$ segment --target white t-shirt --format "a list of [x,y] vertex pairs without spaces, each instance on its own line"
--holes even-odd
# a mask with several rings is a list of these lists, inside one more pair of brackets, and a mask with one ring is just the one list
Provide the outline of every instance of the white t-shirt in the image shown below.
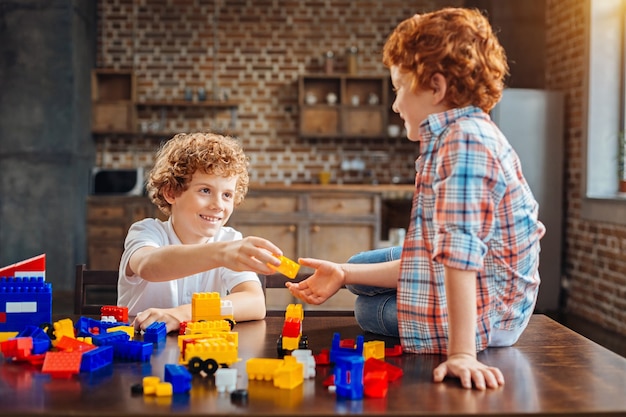
[[[139,275],[125,276],[126,267],[132,254],[138,249],[147,246],[157,247],[182,244],[174,231],[170,221],[148,218],[135,223],[131,226],[125,241],[125,247],[120,264],[118,284],[118,306],[127,306],[129,315],[134,316],[138,313],[148,308],[170,308],[185,304],[191,304],[192,293],[203,292],[219,292],[222,297],[228,294],[234,287],[243,282],[252,281],[260,282],[257,275],[253,272],[237,272],[221,267],[183,278],[164,282],[150,282],[143,279]],[[242,240],[242,234],[231,227],[221,227],[219,233],[208,242]]]

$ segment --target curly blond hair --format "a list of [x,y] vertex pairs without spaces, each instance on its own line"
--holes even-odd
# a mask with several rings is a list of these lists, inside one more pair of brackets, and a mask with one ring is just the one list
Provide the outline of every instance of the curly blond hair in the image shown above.
[[171,215],[171,206],[166,200],[164,195],[168,192],[178,196],[189,187],[193,174],[197,171],[224,177],[237,177],[234,201],[234,205],[239,205],[243,200],[248,190],[249,180],[248,167],[249,163],[239,142],[234,138],[211,133],[178,133],[157,151],[155,163],[149,174],[146,188],[152,202],[166,215]]
[[432,76],[437,73],[443,74],[448,86],[445,100],[453,107],[476,106],[488,113],[497,103],[501,97],[504,86],[504,78],[509,72],[505,51],[494,34],[488,20],[478,10],[459,8],[444,8],[433,12],[414,16],[401,22],[390,35],[384,46],[383,53],[383,62],[387,67],[398,66],[401,71],[411,73],[413,78],[411,86],[413,90],[429,88]]

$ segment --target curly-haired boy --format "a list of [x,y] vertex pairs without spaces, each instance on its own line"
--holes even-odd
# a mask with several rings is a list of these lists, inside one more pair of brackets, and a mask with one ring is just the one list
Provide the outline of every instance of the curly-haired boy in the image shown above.
[[487,114],[500,99],[508,69],[505,53],[485,17],[475,10],[459,8],[445,8],[433,12],[414,16],[400,23],[387,40],[383,52],[383,62],[389,69],[396,96],[392,107],[403,119],[408,139],[419,147],[412,212],[403,247],[357,254],[349,263],[340,265],[313,259],[300,259],[301,265],[316,268],[314,275],[299,283],[286,283],[292,293],[307,302],[317,304],[323,302],[345,284],[358,295],[354,314],[363,330],[399,337],[405,352],[447,354],[446,360],[434,369],[433,378],[437,383],[447,376],[459,378],[464,388],[496,388],[505,382],[501,371],[477,361],[477,353],[491,346],[510,346],[518,340],[534,310],[540,280],[538,271],[540,243],[546,229],[537,217],[539,207],[522,173],[520,160],[502,133]]
[[282,251],[268,240],[258,237],[242,237],[241,233],[225,225],[236,206],[242,202],[248,189],[248,161],[239,143],[234,138],[208,133],[180,134],[166,142],[157,153],[155,162],[148,179],[147,190],[151,199],[168,218],[166,221],[150,218],[133,223],[128,232],[119,270],[118,305],[128,306],[130,316],[136,316],[134,323],[136,330],[143,330],[154,322],[165,322],[168,332],[179,328],[181,322],[191,320],[191,299],[194,292],[219,292],[224,299],[232,300],[235,321],[263,319],[266,315],[264,294],[256,273],[269,274],[273,272],[266,264],[279,265],[280,261],[273,255],[281,255]]

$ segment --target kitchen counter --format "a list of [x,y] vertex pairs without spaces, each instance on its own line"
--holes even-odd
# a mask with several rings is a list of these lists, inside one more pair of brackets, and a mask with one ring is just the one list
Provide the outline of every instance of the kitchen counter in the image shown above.
[[259,184],[251,183],[249,187],[249,192],[282,191],[323,192],[336,193],[343,192],[358,192],[375,193],[380,194],[383,200],[411,200],[415,187],[411,184],[379,184],[375,185],[369,184],[330,184],[326,185],[314,184],[293,184],[289,185],[281,184]]

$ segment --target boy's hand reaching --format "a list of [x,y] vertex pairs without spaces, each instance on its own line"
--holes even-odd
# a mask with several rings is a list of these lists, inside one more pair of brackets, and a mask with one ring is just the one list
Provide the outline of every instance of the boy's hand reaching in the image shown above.
[[345,272],[340,265],[331,262],[308,258],[300,258],[298,262],[300,265],[317,269],[313,275],[298,283],[286,282],[286,286],[292,295],[307,303],[316,305],[321,304],[336,293],[340,289],[344,286],[345,280]]
[[484,390],[487,388],[495,388],[504,385],[504,377],[501,371],[497,368],[484,365],[471,355],[465,354],[459,354],[457,355],[450,355],[447,360],[435,368],[433,372],[434,382],[442,382],[446,376],[456,377],[459,378],[462,386],[467,389],[472,389],[472,384],[479,390]]
[[[136,332],[145,331],[145,329],[153,323],[158,322],[165,322],[167,333],[178,330],[181,322],[191,320],[191,310],[190,305],[184,305],[176,308],[163,309],[157,308],[150,308],[137,314],[132,324]],[[185,314],[188,309],[189,315]]]
[[259,237],[251,236],[238,240],[226,242],[226,246],[223,252],[223,266],[235,271],[252,271],[261,274],[271,274],[274,272],[267,264],[273,265],[276,267],[280,266],[281,262],[275,255],[282,255],[282,251],[276,246],[268,240]]

